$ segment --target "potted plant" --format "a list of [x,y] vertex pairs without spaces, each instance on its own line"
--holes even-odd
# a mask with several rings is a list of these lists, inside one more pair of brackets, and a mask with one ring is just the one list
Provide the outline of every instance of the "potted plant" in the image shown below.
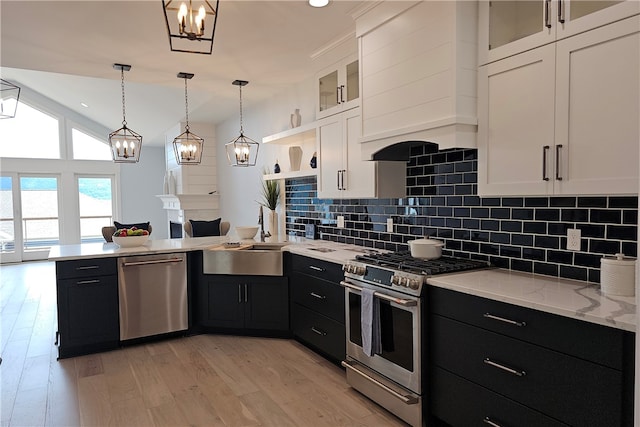
[[266,180],[262,179],[262,200],[259,202],[262,209],[262,205],[268,209],[268,217],[269,231],[272,236],[278,236],[278,219],[276,209],[278,207],[280,200],[280,189],[278,180]]

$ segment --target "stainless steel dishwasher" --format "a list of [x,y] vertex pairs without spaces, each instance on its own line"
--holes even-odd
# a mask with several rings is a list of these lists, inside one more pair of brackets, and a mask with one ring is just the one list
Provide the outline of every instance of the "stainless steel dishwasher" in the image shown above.
[[118,263],[119,310],[120,328],[120,340],[126,340],[179,331],[188,329],[187,269],[186,256],[183,252],[167,254],[120,257]]

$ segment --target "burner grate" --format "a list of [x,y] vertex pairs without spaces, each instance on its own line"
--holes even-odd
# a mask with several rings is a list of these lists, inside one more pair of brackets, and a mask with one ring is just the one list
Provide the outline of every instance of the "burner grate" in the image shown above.
[[443,257],[433,260],[426,260],[411,257],[409,250],[399,252],[359,255],[355,258],[362,262],[379,266],[392,268],[413,273],[428,275],[433,275],[451,272],[456,272],[487,267],[491,265],[487,262],[468,259],[451,257]]

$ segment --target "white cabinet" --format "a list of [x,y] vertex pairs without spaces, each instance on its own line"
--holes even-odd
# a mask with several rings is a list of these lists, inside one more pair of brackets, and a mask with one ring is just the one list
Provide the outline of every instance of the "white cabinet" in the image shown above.
[[318,119],[359,106],[359,63],[356,53],[323,70],[317,74],[316,109],[316,118]]
[[[317,175],[317,169],[311,167],[310,161],[314,153],[317,152],[317,124],[313,122],[272,135],[262,137],[262,145],[268,145],[269,149],[266,153],[262,148],[263,155],[267,159],[266,163],[272,169],[277,161],[282,172],[276,173],[264,174],[264,180],[295,178]],[[289,154],[290,147],[300,147],[302,150],[302,160],[299,170],[292,170]]]
[[441,149],[459,147],[475,147],[477,120],[476,110],[477,56],[477,1],[432,1],[406,2],[384,1],[372,7],[356,19],[356,33],[358,37],[361,68],[362,139],[367,154],[398,142],[417,140],[439,143]]
[[635,16],[480,67],[479,74],[478,191],[480,195],[621,194],[634,194],[638,192],[638,154],[640,103],[639,73],[640,39],[640,17]]
[[381,198],[404,197],[406,192],[406,162],[361,161],[359,137],[361,124],[359,107],[321,120],[318,124],[319,158],[320,175],[318,185],[318,198]]
[[636,0],[618,1],[584,0],[530,0],[492,1],[484,0],[480,2],[479,18],[480,23],[479,32],[479,64],[483,65],[513,55],[623,19],[640,13],[640,3]]

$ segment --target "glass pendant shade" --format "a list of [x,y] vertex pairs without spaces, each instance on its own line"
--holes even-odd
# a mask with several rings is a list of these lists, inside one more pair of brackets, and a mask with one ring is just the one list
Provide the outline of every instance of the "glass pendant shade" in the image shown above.
[[212,0],[189,0],[185,1],[171,0],[162,0],[163,8],[167,30],[168,32],[171,51],[180,52],[206,54],[212,54],[214,36],[217,22],[219,0],[216,0],[214,5]]
[[248,84],[248,81],[240,80],[236,80],[231,83],[234,85],[239,86],[240,100],[240,135],[225,145],[225,150],[227,155],[228,161],[231,166],[237,166],[242,167],[255,166],[257,159],[259,147],[258,143],[250,138],[245,136],[243,132],[242,90],[242,87]]
[[124,71],[129,71],[132,66],[121,64],[114,64],[113,68],[121,71],[121,81],[122,107],[123,119],[121,128],[109,134],[109,143],[112,155],[113,161],[117,163],[138,163],[142,145],[142,136],[127,127],[125,111],[124,73]]
[[195,76],[193,75],[195,74],[182,72],[177,75],[178,78],[183,78],[185,82],[185,100],[186,122],[185,131],[173,140],[174,151],[176,160],[179,165],[197,165],[201,163],[204,143],[204,139],[198,136],[190,131],[188,111],[188,102],[187,81]]
[[225,148],[229,164],[232,166],[246,167],[251,166],[255,166],[257,159],[259,144],[255,141],[245,136],[241,133],[237,138],[225,144]]
[[130,129],[125,124],[123,127],[109,134],[109,142],[112,153],[113,161],[117,163],[135,163],[139,161],[142,143],[142,136]]
[[20,91],[20,87],[5,80],[0,79],[0,119],[11,118],[15,117],[16,112],[19,99]]
[[192,133],[188,129],[173,140],[173,145],[177,163],[181,165],[185,165],[200,164],[201,162],[203,147],[204,143],[204,139]]

